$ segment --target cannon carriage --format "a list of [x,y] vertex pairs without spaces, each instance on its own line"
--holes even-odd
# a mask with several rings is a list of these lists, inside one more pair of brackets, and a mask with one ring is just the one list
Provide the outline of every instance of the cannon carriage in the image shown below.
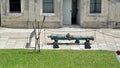
[[91,48],[90,45],[90,40],[94,40],[94,37],[92,36],[85,36],[75,35],[71,35],[68,33],[66,34],[52,34],[47,37],[52,39],[50,40],[54,40],[53,44],[53,48],[59,48],[58,41],[59,40],[75,40],[76,45],[77,44],[80,44],[80,40],[86,40],[84,44],[85,46],[85,48]]

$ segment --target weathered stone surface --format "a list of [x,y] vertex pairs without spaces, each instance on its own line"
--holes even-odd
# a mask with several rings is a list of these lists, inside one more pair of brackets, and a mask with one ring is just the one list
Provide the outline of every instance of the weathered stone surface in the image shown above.
[[[1,15],[1,19],[2,23],[1,21],[1,26],[8,27],[23,28],[31,28],[33,27],[32,24],[36,18],[37,20],[42,22],[44,14],[40,11],[42,11],[42,0],[38,0],[37,3],[34,3],[34,0],[21,0],[21,13],[10,13],[9,10],[9,0],[0,0],[1,1],[0,4],[2,4],[2,5],[0,9],[1,9],[2,13],[0,11]],[[61,8],[61,2],[58,2],[61,0],[55,0],[55,5],[55,11],[54,15],[49,14],[47,15],[44,27],[46,27],[51,28],[49,27],[56,28],[61,27],[61,18],[60,20],[61,15],[62,15],[60,10]],[[56,8],[58,8],[60,9],[56,9]],[[35,5],[36,4],[38,5]]]
[[[59,34],[63,34],[70,33],[74,35],[74,34],[77,35],[90,36],[94,36],[95,38],[95,40],[94,41],[90,41],[91,43],[91,49],[89,50],[110,50],[115,51],[119,49],[120,49],[120,39],[119,34],[120,36],[120,30],[118,29],[96,29],[94,32],[92,28],[90,32],[88,32],[88,29],[70,28],[72,31],[69,30],[69,28],[59,28],[61,29],[57,28],[59,29],[43,29],[42,33],[41,34],[41,41],[40,39],[41,44],[39,45],[41,45],[41,49],[54,49],[52,44],[53,42],[54,41],[50,39],[49,40],[48,35],[52,33]],[[23,48],[22,49],[26,48],[30,49],[35,47],[35,40],[33,36],[31,40],[32,41],[29,41],[29,37],[31,33],[34,30],[32,29],[16,29],[4,28],[0,28],[1,33],[0,34],[1,38],[0,36],[0,49],[19,49]],[[75,44],[75,40],[62,40],[58,41],[59,43],[59,48],[57,50],[61,49],[76,50],[86,50],[84,44],[85,40],[81,41],[80,40],[80,45]],[[26,46],[28,42],[32,42],[31,43],[31,44],[30,48],[26,47]],[[98,31],[102,32],[104,33],[99,33]],[[95,35],[93,34],[96,33]]]

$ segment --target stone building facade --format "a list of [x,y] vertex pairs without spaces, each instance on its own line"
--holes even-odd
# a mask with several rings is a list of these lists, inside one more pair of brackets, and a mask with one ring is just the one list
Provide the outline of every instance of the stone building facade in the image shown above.
[[1,25],[1,0],[0,1],[0,27]]
[[51,28],[56,28],[61,27],[64,25],[79,25],[80,27],[89,28],[102,28],[106,27],[113,28],[119,28],[120,26],[120,0],[0,0],[0,16],[1,14],[0,21],[0,26],[7,27],[27,28],[32,28],[32,24],[35,20],[42,21],[43,17],[46,16],[46,21],[45,19],[44,27]]

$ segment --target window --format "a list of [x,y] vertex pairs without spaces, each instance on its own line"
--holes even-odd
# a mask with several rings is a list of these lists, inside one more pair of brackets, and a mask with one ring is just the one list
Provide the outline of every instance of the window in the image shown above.
[[21,11],[21,0],[9,0],[9,6],[10,10],[9,8],[10,13],[20,13]]
[[90,0],[90,13],[101,13],[101,0]]
[[43,0],[43,13],[54,13],[54,0]]

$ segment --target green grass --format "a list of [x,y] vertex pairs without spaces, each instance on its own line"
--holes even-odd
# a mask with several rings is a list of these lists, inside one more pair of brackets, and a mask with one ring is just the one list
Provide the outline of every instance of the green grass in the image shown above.
[[96,51],[90,51],[84,50],[86,51],[69,50],[42,50],[41,53],[36,53],[32,50],[0,50],[0,68],[120,68],[120,64],[117,60],[113,51],[104,51],[100,50]]

